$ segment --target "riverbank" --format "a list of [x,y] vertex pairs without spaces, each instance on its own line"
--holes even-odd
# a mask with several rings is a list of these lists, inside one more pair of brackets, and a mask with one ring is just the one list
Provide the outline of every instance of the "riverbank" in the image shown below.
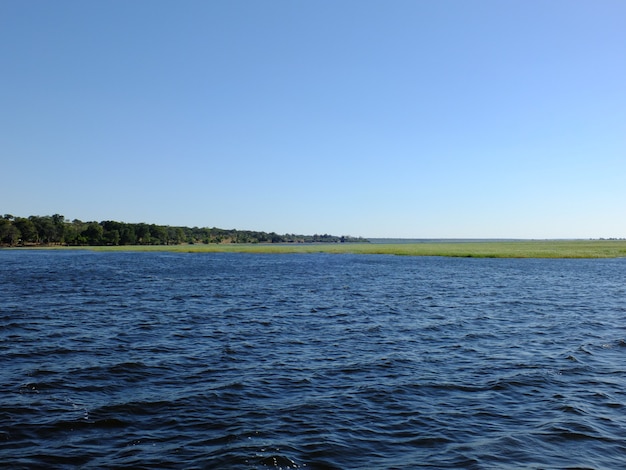
[[52,247],[22,248],[17,249],[86,249],[96,251],[153,251],[188,253],[261,253],[278,254],[285,253],[378,254],[412,256],[475,257],[480,258],[611,258],[626,257],[626,240],[518,240],[514,241],[471,241],[455,242],[439,241],[415,243],[331,243],[309,244],[204,244],[120,246],[70,247],[56,246]]

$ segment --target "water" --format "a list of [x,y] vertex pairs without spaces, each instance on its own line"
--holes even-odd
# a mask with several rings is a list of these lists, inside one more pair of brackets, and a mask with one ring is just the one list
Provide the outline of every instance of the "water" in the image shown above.
[[295,255],[127,253],[94,253],[86,251],[4,251],[0,251],[0,463],[5,468],[214,468],[245,469],[464,468],[468,469],[545,468],[623,468],[626,462],[626,260],[523,260],[426,258],[356,255]]

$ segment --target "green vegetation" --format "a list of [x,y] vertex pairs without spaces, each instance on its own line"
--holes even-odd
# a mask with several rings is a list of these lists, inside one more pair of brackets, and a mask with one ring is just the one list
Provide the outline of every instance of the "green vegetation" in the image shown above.
[[135,224],[110,221],[97,222],[67,221],[63,216],[56,214],[52,216],[32,216],[25,218],[6,215],[0,219],[0,245],[11,247],[81,248],[87,246],[96,251],[165,251],[195,253],[222,252],[253,253],[330,253],[376,254],[418,256],[470,257],[493,258],[607,258],[626,257],[626,239],[598,240],[538,240],[516,241],[474,241],[462,242],[444,241],[412,243],[371,243],[361,238],[320,235],[279,235],[275,233],[207,228],[172,227],[141,223]]
[[284,243],[323,243],[366,242],[364,239],[347,236],[319,235],[301,235],[289,234],[281,235],[274,233],[231,229],[187,227],[176,227],[142,223],[128,223],[112,221],[84,222],[79,220],[67,221],[63,215],[19,217],[7,214],[0,218],[0,245],[7,246],[132,246],[137,245],[141,246],[195,244]]
[[287,253],[376,254],[414,256],[473,257],[480,258],[607,258],[626,257],[626,240],[575,240],[569,241],[539,240],[531,241],[439,242],[409,243],[390,243],[310,244],[222,244],[166,246],[96,247],[91,248],[100,251],[166,251],[186,253],[213,253],[217,252],[282,254]]

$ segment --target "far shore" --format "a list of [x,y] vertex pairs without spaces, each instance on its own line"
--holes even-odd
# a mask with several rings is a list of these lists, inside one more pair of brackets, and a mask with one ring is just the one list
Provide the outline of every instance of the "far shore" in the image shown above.
[[493,258],[613,258],[626,257],[626,239],[618,240],[532,240],[496,241],[485,240],[477,241],[425,241],[417,243],[346,243],[276,244],[268,243],[246,244],[201,244],[102,246],[44,246],[11,248],[19,250],[33,250],[52,249],[75,250],[79,249],[103,252],[164,252],[187,253],[260,253],[273,254],[308,253],[353,254],[419,256]]

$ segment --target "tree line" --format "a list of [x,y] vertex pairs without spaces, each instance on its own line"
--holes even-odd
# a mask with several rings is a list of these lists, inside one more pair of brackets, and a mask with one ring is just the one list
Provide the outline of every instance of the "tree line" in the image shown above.
[[126,245],[163,245],[225,243],[306,243],[325,242],[330,243],[363,242],[368,241],[360,237],[324,235],[302,235],[288,234],[280,235],[274,232],[266,232],[230,229],[171,226],[142,223],[129,223],[113,221],[86,222],[76,219],[69,221],[63,215],[18,217],[6,213],[0,220],[0,244],[7,246],[26,246],[51,245],[88,246],[107,245],[111,246]]

